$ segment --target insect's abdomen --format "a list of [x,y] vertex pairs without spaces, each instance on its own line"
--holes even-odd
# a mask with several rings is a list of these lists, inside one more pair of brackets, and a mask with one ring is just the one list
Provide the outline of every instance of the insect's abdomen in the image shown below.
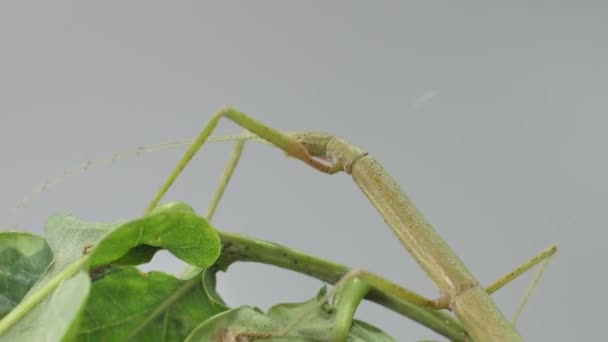
[[[489,296],[448,245],[439,235],[407,196],[390,176],[373,157],[366,155],[355,161],[351,166],[351,175],[357,184],[384,219],[387,224],[416,261],[439,288],[443,297],[449,300],[448,305],[455,313],[473,338],[480,341],[518,341],[522,339],[495,305]],[[491,331],[483,327],[493,327]]]

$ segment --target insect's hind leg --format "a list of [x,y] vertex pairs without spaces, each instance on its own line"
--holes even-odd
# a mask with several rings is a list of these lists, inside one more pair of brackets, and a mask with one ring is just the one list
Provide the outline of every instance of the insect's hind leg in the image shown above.
[[500,278],[490,285],[485,288],[485,289],[488,294],[492,294],[518,277],[543,261],[549,261],[553,255],[557,252],[557,246],[553,245],[542,251],[530,259],[519,265],[513,270]]
[[540,263],[541,265],[531,283],[526,290],[516,310],[511,323],[515,325],[527,301],[543,274],[549,262],[557,251],[557,245],[552,245],[527,261],[519,265],[514,270],[503,276],[485,289],[488,294],[492,294],[510,282]]

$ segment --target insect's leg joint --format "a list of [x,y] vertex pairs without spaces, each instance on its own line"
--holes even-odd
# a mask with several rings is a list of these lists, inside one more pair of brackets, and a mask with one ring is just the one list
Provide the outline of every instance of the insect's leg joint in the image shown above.
[[451,299],[447,296],[443,295],[437,299],[431,301],[431,305],[433,309],[439,310],[444,309],[448,309],[450,306]]
[[342,170],[348,174],[352,174],[352,168],[355,162],[368,155],[368,153],[362,149],[351,144],[343,139],[335,137],[329,141],[327,145],[327,156],[333,165],[339,165]]

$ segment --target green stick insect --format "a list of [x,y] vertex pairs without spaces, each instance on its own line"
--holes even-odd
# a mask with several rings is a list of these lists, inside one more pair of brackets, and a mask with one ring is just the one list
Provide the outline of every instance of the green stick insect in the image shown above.
[[[521,337],[492,301],[489,294],[502,286],[533,265],[553,254],[557,248],[553,246],[499,281],[487,290],[483,288],[447,244],[437,233],[411,201],[375,159],[361,149],[352,145],[340,138],[323,133],[308,132],[282,133],[230,107],[224,107],[214,114],[148,206],[147,212],[153,210],[181,172],[209,137],[221,118],[226,118],[286,152],[290,156],[300,160],[317,170],[329,174],[334,174],[342,171],[349,174],[374,206],[403,245],[439,289],[441,296],[436,300],[430,300],[364,271],[353,271],[344,276],[339,285],[360,283],[358,293],[361,298],[373,288],[404,301],[432,309],[448,309],[454,312],[471,338],[477,341],[520,341]],[[353,318],[348,312],[348,320]]]
[[[225,232],[218,231],[223,247],[222,255],[234,261],[253,261],[275,265],[309,275],[335,285],[333,289],[318,300],[319,307],[333,296],[336,315],[332,335],[327,338],[332,341],[345,341],[357,307],[363,299],[370,300],[410,318],[455,341],[522,341],[521,337],[513,326],[532,288],[528,289],[513,321],[509,322],[490,298],[491,294],[539,263],[544,262],[534,281],[536,283],[557,247],[551,246],[486,288],[482,288],[479,283],[448,245],[437,233],[397,184],[369,154],[340,138],[323,133],[309,132],[280,132],[230,107],[224,107],[216,112],[190,146],[148,206],[144,214],[152,212],[179,175],[206,141],[236,140],[236,146],[207,212],[206,219],[210,220],[238,163],[245,141],[252,139],[265,141],[283,150],[289,156],[300,160],[317,170],[327,174],[343,172],[350,175],[377,210],[405,248],[439,289],[440,295],[438,299],[431,300],[365,270],[353,269],[276,245]],[[233,334],[227,341],[236,341],[240,338],[261,339],[285,336],[306,318],[306,313],[282,329],[272,332],[243,331]],[[221,118],[229,119],[249,132],[237,137],[209,138]],[[175,147],[185,142],[151,146],[150,150]],[[200,273],[201,269],[189,268],[184,273],[190,277]],[[127,157],[118,155],[102,162]],[[458,320],[447,314],[443,310],[452,311]],[[43,185],[42,190],[57,180],[52,180]],[[91,165],[87,164],[77,172],[84,171]]]

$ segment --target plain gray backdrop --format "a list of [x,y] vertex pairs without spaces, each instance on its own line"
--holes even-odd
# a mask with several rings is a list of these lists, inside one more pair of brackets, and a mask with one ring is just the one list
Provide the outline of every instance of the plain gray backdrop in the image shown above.
[[[182,151],[157,152],[68,178],[30,203],[18,218],[10,210],[34,185],[76,163],[107,155],[122,149],[195,136],[216,108],[228,103],[279,129],[325,131],[337,134],[373,153],[396,179],[483,284],[487,284],[554,242],[560,249],[523,312],[518,328],[528,341],[567,341],[597,338],[605,332],[606,272],[607,125],[608,53],[606,37],[608,17],[605,8],[577,2],[547,5],[515,4],[344,1],[270,2],[188,2],[168,1],[40,2],[4,1],[0,3],[0,199],[3,226],[40,232],[49,214],[68,211],[90,221],[112,221],[138,217]],[[251,142],[213,222],[218,228],[266,239],[349,265],[369,269],[430,297],[437,296],[435,288],[391,234],[375,211],[347,175],[325,176],[267,146]],[[219,289],[230,305],[252,304],[265,308],[276,302],[306,300],[322,286],[317,280],[268,266],[238,263],[220,278]],[[186,201],[204,212],[232,145],[225,143],[205,147],[165,198]],[[437,337],[434,333],[375,305],[366,303],[357,314],[403,341]],[[532,277],[530,273],[493,296],[506,315],[510,317]],[[168,254],[161,254],[149,268],[177,272],[183,266]],[[221,122],[218,133],[241,132],[233,123]]]

